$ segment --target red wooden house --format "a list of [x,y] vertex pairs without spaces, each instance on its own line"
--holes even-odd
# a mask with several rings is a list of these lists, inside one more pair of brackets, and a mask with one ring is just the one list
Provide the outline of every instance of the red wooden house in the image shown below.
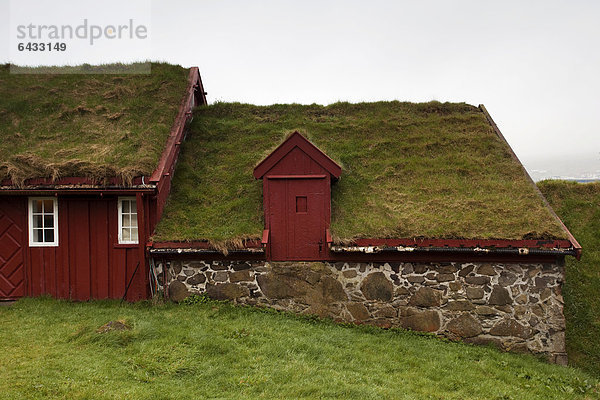
[[[166,123],[166,137],[158,163],[151,174],[131,177],[130,183],[119,177],[110,177],[100,180],[86,176],[34,177],[18,183],[7,177],[0,182],[0,300],[13,300],[25,296],[50,295],[54,297],[81,300],[123,297],[128,286],[127,299],[132,300],[144,299],[149,297],[148,262],[145,245],[160,217],[170,189],[172,176],[187,122],[191,119],[191,110],[196,105],[207,104],[198,68],[192,68],[188,71],[177,71],[178,75],[187,74],[187,83],[180,84],[181,90],[171,97],[177,109],[176,117]],[[145,82],[143,76],[107,77],[108,83],[100,87],[107,99],[119,90],[118,84],[127,79],[137,86],[136,79]],[[69,122],[74,125],[88,116],[86,111]],[[84,84],[97,78],[83,76],[75,83]],[[23,84],[22,90],[42,91],[46,88],[29,89]],[[61,78],[44,76],[48,81]],[[140,95],[132,92],[131,97]]]
[[[176,67],[158,64],[150,76],[97,76],[62,79],[56,76],[9,78],[0,89],[0,112],[6,122],[0,128],[5,145],[0,151],[0,301],[44,294],[76,300],[108,298],[146,299],[157,291],[179,302],[191,293],[206,293],[211,297],[387,327],[396,326],[548,355],[553,362],[565,363],[562,287],[565,256],[580,257],[581,247],[546,202],[483,106],[434,102],[420,104],[392,102],[354,104],[257,106],[219,103],[206,107],[205,95],[197,67],[188,70],[186,81]],[[62,131],[71,129],[83,140],[78,141]]]

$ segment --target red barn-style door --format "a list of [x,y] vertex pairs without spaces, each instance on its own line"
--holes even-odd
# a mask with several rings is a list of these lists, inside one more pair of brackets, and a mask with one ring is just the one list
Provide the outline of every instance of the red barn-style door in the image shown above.
[[276,149],[254,169],[254,178],[263,179],[263,206],[265,214],[265,228],[268,232],[267,255],[270,260],[279,261],[314,261],[325,260],[328,256],[327,237],[326,232],[330,225],[331,203],[331,182],[337,180],[341,173],[341,168],[331,159],[298,132],[294,132]]
[[9,300],[19,298],[25,296],[25,281],[24,258],[23,244],[24,236],[24,207],[17,201],[10,201],[3,199],[0,208],[0,300]]
[[325,254],[325,235],[326,227],[325,220],[328,205],[326,199],[326,195],[328,191],[326,175],[311,177],[298,177],[283,179],[269,178],[269,225],[271,240],[270,247],[272,260],[318,260],[323,258]]

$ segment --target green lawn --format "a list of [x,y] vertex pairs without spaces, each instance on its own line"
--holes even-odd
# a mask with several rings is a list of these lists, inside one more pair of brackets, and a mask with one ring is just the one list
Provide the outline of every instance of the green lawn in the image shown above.
[[[39,398],[96,399],[301,398],[341,398],[372,399],[389,398],[420,399],[591,399],[600,398],[599,382],[580,370],[550,365],[531,356],[502,353],[493,349],[443,341],[433,337],[400,331],[386,331],[370,327],[348,327],[301,317],[220,303],[189,305],[168,304],[152,306],[147,303],[119,306],[118,302],[73,303],[42,298],[21,300],[10,307],[0,307],[0,397],[4,399]],[[97,333],[97,328],[112,320],[124,320],[132,330]]]
[[584,184],[561,181],[544,181],[537,184],[550,203],[583,248],[583,253],[580,262],[567,256],[566,273],[566,281],[563,287],[563,292],[565,300],[565,307],[564,311],[567,323],[567,350],[570,364],[584,369],[600,378],[600,183],[592,183]]

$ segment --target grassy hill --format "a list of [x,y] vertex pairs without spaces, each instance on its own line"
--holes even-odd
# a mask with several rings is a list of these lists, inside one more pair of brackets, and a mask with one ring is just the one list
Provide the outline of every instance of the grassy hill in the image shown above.
[[566,273],[566,281],[563,288],[565,303],[564,311],[567,323],[567,350],[570,364],[584,369],[600,378],[600,183],[590,183],[584,184],[562,181],[541,181],[538,185],[558,215],[583,247],[583,253],[581,261],[577,261],[570,257],[567,258]]
[[[168,304],[152,306],[147,303],[119,306],[118,302],[73,303],[42,298],[22,300],[10,307],[0,307],[0,396],[4,399],[66,398],[71,399],[190,399],[205,398],[246,399],[250,398],[427,399],[600,399],[600,383],[580,370],[550,365],[531,356],[502,353],[494,349],[444,341],[427,335],[368,327],[352,327],[269,311],[212,302],[193,305]],[[131,329],[102,332],[98,328],[113,320],[120,320]]]

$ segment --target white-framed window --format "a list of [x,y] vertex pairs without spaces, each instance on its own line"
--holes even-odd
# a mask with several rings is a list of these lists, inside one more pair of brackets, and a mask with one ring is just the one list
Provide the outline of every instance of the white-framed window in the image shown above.
[[28,203],[29,239],[29,245],[33,247],[45,247],[58,246],[58,199],[51,197],[30,197]]
[[118,234],[119,244],[138,244],[137,202],[135,197],[118,197]]

